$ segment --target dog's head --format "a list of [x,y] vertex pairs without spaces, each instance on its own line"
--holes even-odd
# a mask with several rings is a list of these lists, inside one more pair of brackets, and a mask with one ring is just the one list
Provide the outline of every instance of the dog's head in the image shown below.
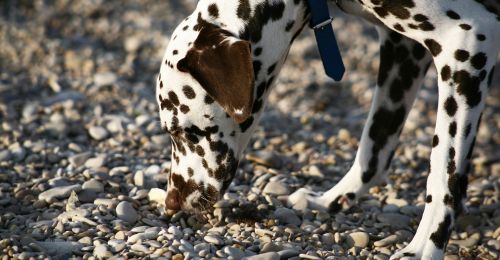
[[194,39],[183,34],[184,39],[176,38],[169,46],[166,57],[170,57],[164,63],[157,84],[157,99],[160,109],[161,126],[171,135],[172,145],[172,165],[168,182],[166,206],[170,209],[204,209],[213,205],[228,187],[236,171],[240,157],[248,140],[246,134],[241,130],[242,126],[252,124],[251,119],[255,81],[251,55],[251,47],[248,41],[238,39],[229,32],[205,21],[199,17],[195,28],[180,28],[187,33],[188,29],[192,30],[192,34],[196,34]]
[[[283,16],[302,13],[294,10],[298,5],[293,4],[286,11],[283,2],[272,2],[263,1],[254,7],[254,12],[250,13],[243,4],[236,1],[218,5],[225,8],[226,14],[213,3],[203,7],[200,1],[197,10],[177,27],[168,46],[157,83],[157,99],[162,127],[171,135],[172,145],[172,164],[168,181],[166,205],[168,209],[206,209],[211,207],[221,196],[228,187],[234,176],[241,156],[249,140],[254,127],[262,110],[266,94],[285,59],[291,42],[304,23],[279,18]],[[262,14],[273,14],[265,18]]]

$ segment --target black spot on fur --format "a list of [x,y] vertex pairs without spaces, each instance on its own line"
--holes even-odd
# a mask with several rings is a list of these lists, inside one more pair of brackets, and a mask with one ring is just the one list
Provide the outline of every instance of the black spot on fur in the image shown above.
[[397,23],[393,26],[394,28],[394,29],[400,32],[405,32],[405,30],[402,26],[401,24]]
[[260,56],[263,50],[261,47],[259,47],[254,50],[254,55],[256,56]]
[[447,16],[452,19],[456,20],[460,19],[460,16],[455,12],[451,10],[448,10],[446,13]]
[[485,65],[487,61],[487,58],[485,53],[481,52],[479,53],[478,53],[471,58],[471,61],[470,61],[473,67],[478,70],[482,69]]
[[196,93],[195,92],[190,86],[186,85],[184,86],[183,87],[183,92],[185,96],[189,99],[194,99],[196,97]]
[[432,146],[435,147],[439,144],[439,139],[438,135],[434,135],[432,142]]
[[189,107],[183,104],[183,105],[180,106],[180,111],[185,114],[186,114],[190,111]]
[[[241,12],[246,14],[249,18],[245,18],[244,20],[249,20],[243,31],[240,32],[240,37],[243,39],[249,40],[252,42],[256,43],[260,41],[262,37],[263,27],[270,21],[275,21],[282,18],[285,8],[285,4],[282,2],[276,2],[266,1],[256,6],[252,17],[250,17],[250,13],[249,11]],[[241,0],[238,9],[238,14],[243,1],[248,5],[248,0]],[[248,8],[242,8],[246,10]]]
[[417,44],[414,45],[412,51],[413,57],[418,60],[421,60],[425,55],[426,50],[425,49],[423,46],[417,43]]
[[255,101],[252,108],[252,114],[259,112],[262,107],[263,103],[261,99],[259,99]]
[[439,43],[432,39],[426,39],[424,42],[427,47],[430,51],[433,56],[435,57],[441,53],[442,49],[441,45]]
[[171,90],[168,94],[169,98],[173,105],[178,106],[179,104],[179,100],[176,94],[172,91]]
[[428,21],[428,17],[424,15],[420,14],[417,14],[413,16],[414,20],[418,22]]
[[339,201],[341,198],[341,196],[339,196],[332,201],[329,206],[329,212],[332,214],[338,213],[342,208],[342,206],[339,202]]
[[466,139],[469,135],[470,135],[472,127],[472,124],[471,123],[467,124],[467,125],[465,129],[465,133],[464,134]]
[[276,63],[272,64],[269,68],[268,66],[267,74],[270,75],[273,73],[276,68],[277,64]]
[[173,55],[177,55],[178,54],[178,50],[173,50]]
[[404,96],[404,89],[403,89],[401,80],[397,79],[395,79],[392,83],[390,87],[390,97],[393,102],[399,102]]
[[218,18],[219,16],[219,10],[216,4],[214,3],[210,5],[209,5],[208,9],[209,15],[213,17],[214,18]]
[[449,238],[451,221],[452,221],[451,216],[447,213],[443,221],[439,224],[438,228],[435,232],[431,234],[430,238],[434,243],[437,248],[442,249],[444,248],[447,243]]
[[214,103],[214,99],[208,95],[206,95],[204,99],[204,101],[206,104],[210,104]]
[[244,121],[244,122],[239,125],[242,132],[246,132],[251,125],[252,125],[254,120],[253,116],[250,116],[249,118]]
[[465,97],[467,103],[471,108],[477,106],[481,101],[482,97],[482,93],[480,89],[480,79],[477,77],[473,77],[465,70],[454,72],[453,76],[453,80],[458,84],[457,88],[457,92]]
[[237,10],[237,16],[242,19],[244,20],[248,20],[250,18],[251,10],[250,4],[248,0],[240,0],[239,3]]
[[432,195],[427,195],[425,200],[427,204],[428,203],[431,203],[432,201]]
[[457,124],[456,122],[452,122],[451,124],[450,122],[449,129],[449,133],[451,137],[455,137],[456,136],[457,128]]
[[457,111],[458,107],[457,103],[454,97],[450,96],[445,102],[444,106],[447,113],[450,117],[453,116],[454,116]]
[[477,34],[477,36],[476,36],[479,41],[483,41],[487,39],[486,38],[484,34]]
[[445,65],[441,70],[441,77],[442,81],[446,81],[450,79],[451,77],[451,68],[447,65]]
[[348,199],[350,200],[354,200],[356,197],[355,193],[349,192],[351,193],[347,193],[345,194]]
[[369,137],[374,141],[372,149],[372,157],[369,162],[369,169],[363,173],[362,178],[363,183],[369,182],[374,176],[376,172],[378,163],[378,154],[380,150],[384,148],[388,140],[389,136],[396,134],[404,121],[406,114],[406,110],[404,106],[401,106],[398,110],[392,111],[382,107],[375,114],[373,118],[373,122],[370,128]]
[[293,27],[295,23],[294,21],[289,21],[286,26],[285,29],[288,33]]
[[383,86],[389,74],[389,70],[392,68],[394,59],[394,46],[390,41],[386,41],[381,47],[380,52],[380,64],[378,78],[378,86]]
[[425,22],[420,23],[419,28],[424,31],[433,31],[435,29],[434,25],[427,21],[423,21]]
[[470,55],[468,51],[464,50],[456,50],[455,53],[455,59],[459,61],[463,62],[467,61]]
[[472,27],[468,24],[460,24],[459,26],[463,29],[467,31],[471,29]]
[[456,164],[455,160],[450,158],[449,162],[448,163],[447,169],[447,173],[451,175],[452,173],[453,175],[456,171]]
[[262,63],[258,60],[254,60],[253,63],[254,75],[256,79],[261,69],[262,65]]

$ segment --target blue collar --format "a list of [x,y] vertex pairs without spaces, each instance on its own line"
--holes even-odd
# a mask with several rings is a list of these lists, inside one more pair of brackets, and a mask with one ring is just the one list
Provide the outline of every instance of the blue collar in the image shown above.
[[344,75],[345,69],[331,23],[333,19],[330,16],[328,6],[326,0],[307,0],[311,14],[310,27],[314,30],[320,55],[327,75],[336,81],[340,81]]

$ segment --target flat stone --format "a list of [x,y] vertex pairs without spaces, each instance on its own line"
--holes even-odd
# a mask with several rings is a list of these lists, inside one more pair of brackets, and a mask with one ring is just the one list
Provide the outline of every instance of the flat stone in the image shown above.
[[377,216],[377,220],[394,228],[401,228],[408,227],[411,219],[407,216],[395,213],[382,213]]
[[109,72],[105,72],[101,73],[98,73],[94,75],[94,83],[98,86],[104,86],[109,85],[113,83],[117,80],[117,76],[113,73]]
[[473,234],[467,238],[462,240],[450,240],[450,244],[455,244],[460,246],[461,247],[470,247],[474,246],[478,243],[480,238],[480,234],[479,233],[475,233]]
[[158,188],[153,188],[149,191],[148,195],[148,199],[153,202],[155,202],[161,205],[163,205],[165,204],[166,196],[166,191],[162,189]]
[[369,237],[367,233],[365,232],[355,232],[348,234],[347,239],[346,241],[349,247],[350,248],[354,246],[357,247],[364,248],[368,245],[369,241]]
[[106,129],[100,126],[93,126],[89,128],[89,135],[94,139],[98,141],[105,139],[107,136],[108,138],[108,133]]
[[90,152],[86,152],[77,154],[74,155],[69,157],[68,160],[73,167],[77,168],[85,164],[86,161],[90,158],[91,154]]
[[300,252],[294,249],[288,249],[284,250],[277,252],[280,257],[280,259],[287,259],[298,256],[300,253]]
[[399,241],[399,237],[397,235],[393,234],[394,235],[390,235],[385,238],[374,242],[374,246],[379,247],[389,246],[393,244],[398,242]]
[[81,191],[82,186],[79,184],[75,184],[75,185],[56,187],[45,191],[39,194],[38,198],[40,199],[38,200],[44,200],[47,202],[51,202],[55,199],[64,199],[69,197],[72,191],[78,192]]
[[251,260],[278,260],[280,259],[280,255],[278,253],[274,252],[267,252],[269,253],[265,253],[257,255],[251,256],[242,259]]
[[113,239],[108,241],[108,244],[112,252],[115,253],[121,252],[126,246],[126,242],[123,240]]
[[82,186],[82,190],[87,191],[98,193],[100,193],[104,191],[104,185],[100,182],[98,180],[92,179],[91,180],[84,182],[84,184]]
[[205,241],[212,244],[217,245],[223,245],[224,243],[224,241],[220,238],[217,236],[210,235],[206,235],[204,238]]
[[93,251],[93,255],[96,257],[101,258],[99,259],[108,258],[112,256],[111,250],[110,252],[105,244],[101,244],[96,246],[95,247]]
[[281,195],[288,195],[290,192],[287,186],[282,183],[278,182],[269,182],[265,187],[263,191],[264,194],[270,194],[278,196]]
[[137,211],[136,211],[129,201],[122,201],[117,205],[116,209],[116,213],[119,218],[129,223],[133,224],[137,221],[138,217]]
[[241,259],[245,257],[245,255],[243,251],[241,249],[227,246],[227,247],[224,248],[223,252],[227,254],[229,256],[234,258],[235,259]]
[[141,244],[133,244],[131,247],[132,250],[145,253],[149,253],[150,252],[149,248]]
[[278,169],[282,167],[283,163],[282,159],[277,155],[274,153],[267,151],[259,151],[255,153],[254,154],[250,153],[246,155],[246,159],[253,162],[272,168]]
[[105,162],[106,158],[106,155],[102,154],[103,155],[99,155],[96,157],[87,159],[87,160],[85,163],[85,167],[90,168],[98,168],[103,166]]
[[287,208],[281,207],[279,208],[278,208],[274,211],[274,215],[275,215],[277,219],[284,223],[298,226],[302,223],[301,219],[297,216],[293,210]]

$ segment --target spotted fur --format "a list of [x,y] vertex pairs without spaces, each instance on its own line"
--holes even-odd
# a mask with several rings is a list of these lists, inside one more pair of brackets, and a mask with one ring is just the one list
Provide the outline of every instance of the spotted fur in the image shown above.
[[[344,12],[360,16],[377,25],[380,38],[380,65],[374,98],[353,166],[336,186],[323,193],[317,193],[301,188],[289,197],[290,207],[300,200],[306,200],[310,208],[337,212],[383,179],[392,159],[402,129],[422,81],[431,63],[435,64],[439,74],[439,103],[435,133],[433,137],[425,210],[419,227],[411,243],[391,258],[442,259],[457,214],[462,211],[467,187],[467,175],[485,98],[492,83],[500,36],[500,3],[496,0],[355,0],[338,0],[333,2]],[[172,166],[168,183],[167,207],[171,209],[209,209],[225,191],[233,178],[240,159],[265,106],[268,94],[287,56],[290,46],[309,21],[309,12],[305,0],[242,0],[236,1],[200,0],[194,12],[179,24],[166,51],[157,82],[157,98],[162,126],[172,137]]]

